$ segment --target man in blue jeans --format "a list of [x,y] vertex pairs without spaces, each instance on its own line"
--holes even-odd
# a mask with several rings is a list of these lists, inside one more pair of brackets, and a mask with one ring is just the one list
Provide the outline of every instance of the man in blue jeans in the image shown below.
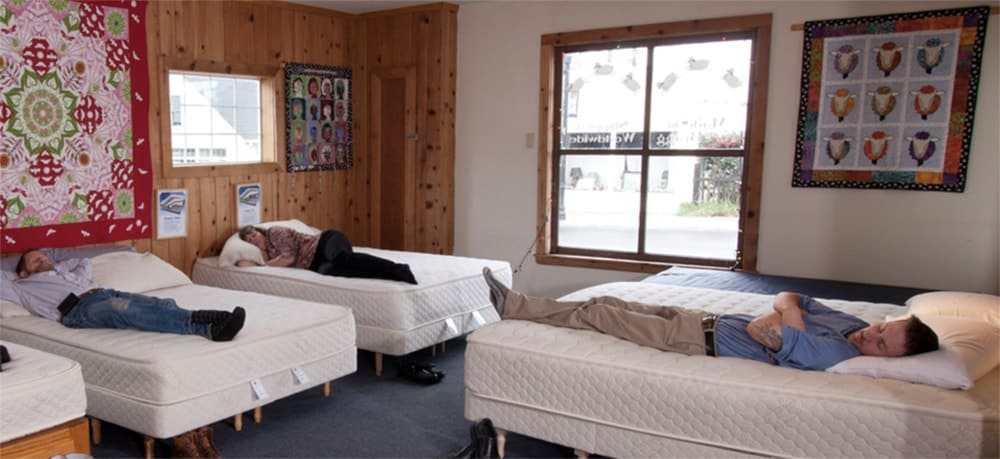
[[54,264],[45,253],[37,248],[23,253],[15,269],[15,279],[10,279],[5,272],[0,294],[4,299],[17,303],[35,315],[60,322],[69,328],[92,328],[133,329],[185,335],[199,335],[214,341],[231,341],[243,327],[245,320],[245,309],[238,306],[232,311],[206,310],[191,311],[180,308],[175,301],[99,287],[93,280],[90,260],[86,258],[73,258]]

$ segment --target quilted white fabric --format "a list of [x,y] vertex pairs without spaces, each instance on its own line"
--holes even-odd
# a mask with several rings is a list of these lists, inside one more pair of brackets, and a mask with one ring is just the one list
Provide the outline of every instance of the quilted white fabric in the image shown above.
[[[788,369],[746,360],[675,354],[644,348],[600,333],[560,328],[522,321],[504,321],[481,328],[470,336],[466,354],[466,418],[490,417],[501,428],[615,458],[662,456],[665,450],[700,456],[728,455],[732,451],[773,456],[840,457],[898,456],[997,456],[1000,437],[1000,373],[996,369],[978,381],[971,391],[954,391],[891,380]],[[759,314],[770,310],[773,296],[643,283],[620,282],[596,286],[573,293],[563,299],[583,299],[598,295],[611,295],[652,304],[668,304],[719,312]],[[826,300],[827,305],[876,322],[894,309],[892,305]]]
[[35,433],[84,416],[87,406],[84,383],[80,365],[74,361],[34,349],[8,342],[0,342],[7,347],[12,357],[11,361],[3,365],[3,370],[0,374],[0,443]]
[[[183,307],[189,309],[231,309],[238,304],[247,310],[246,325],[232,342],[216,343],[201,337],[125,330],[97,329],[69,329],[54,321],[33,317],[3,318],[0,337],[70,358],[81,363],[89,401],[88,414],[158,438],[169,437],[356,371],[355,330],[353,316],[349,309],[246,292],[238,292],[197,285],[189,285],[145,292],[153,296],[174,298]],[[261,379],[270,395],[269,399],[257,400],[249,385],[252,379]],[[303,367],[310,379],[309,384],[299,384],[290,374],[293,367]]]
[[[475,330],[483,324],[495,322],[499,319],[489,301],[487,288],[480,272],[484,266],[490,267],[501,282],[511,286],[512,272],[509,262],[463,257],[356,247],[355,250],[409,265],[419,283],[414,285],[394,281],[327,276],[301,269],[263,267],[235,268],[220,267],[217,257],[199,259],[195,264],[192,276],[196,283],[232,289],[251,291],[348,307],[352,309],[357,320],[359,348],[391,355],[402,355]],[[474,319],[472,311],[478,311],[483,320],[481,324]],[[446,325],[449,318],[455,326],[453,330]]]

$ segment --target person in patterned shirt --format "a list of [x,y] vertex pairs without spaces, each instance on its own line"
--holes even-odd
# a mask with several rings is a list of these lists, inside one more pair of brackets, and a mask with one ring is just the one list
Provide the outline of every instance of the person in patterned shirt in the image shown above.
[[[418,284],[409,266],[368,254],[355,252],[346,235],[336,230],[328,230],[316,235],[298,232],[291,228],[280,226],[273,226],[267,229],[247,226],[241,229],[239,233],[241,239],[259,248],[264,256],[266,266],[308,269],[321,274],[333,276],[395,280],[412,284]],[[236,266],[258,266],[254,261],[240,260]]]

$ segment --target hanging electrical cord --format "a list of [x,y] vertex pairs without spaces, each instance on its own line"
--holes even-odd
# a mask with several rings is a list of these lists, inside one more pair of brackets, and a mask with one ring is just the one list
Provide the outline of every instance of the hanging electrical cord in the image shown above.
[[529,246],[526,252],[512,273],[517,273],[521,271],[522,267],[528,256],[532,253],[543,233],[545,228],[545,224],[540,225],[535,237],[532,242]]

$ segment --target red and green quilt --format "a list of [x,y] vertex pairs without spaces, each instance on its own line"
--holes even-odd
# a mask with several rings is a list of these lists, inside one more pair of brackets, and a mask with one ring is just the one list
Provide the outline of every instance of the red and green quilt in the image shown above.
[[145,26],[145,1],[89,0],[0,0],[0,234],[0,252],[16,252],[35,247],[63,247],[151,237],[152,171],[148,141],[148,77]]

